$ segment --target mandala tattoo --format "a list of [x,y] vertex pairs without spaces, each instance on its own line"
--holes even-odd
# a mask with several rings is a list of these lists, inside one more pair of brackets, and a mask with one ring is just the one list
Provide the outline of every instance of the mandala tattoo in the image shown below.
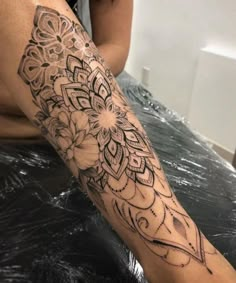
[[[158,160],[142,127],[129,107],[115,80],[99,55],[95,46],[81,26],[55,11],[46,7],[38,6],[35,15],[32,36],[26,48],[19,67],[18,73],[31,90],[33,101],[38,110],[35,116],[35,122],[42,132],[53,145],[78,179],[84,190],[101,210],[115,214],[122,224],[130,230],[138,234],[150,251],[172,266],[183,267],[189,264],[192,259],[207,267],[208,272],[212,274],[206,263],[206,254],[216,253],[178,202],[171,190]],[[111,204],[104,200],[107,194],[112,195]]]

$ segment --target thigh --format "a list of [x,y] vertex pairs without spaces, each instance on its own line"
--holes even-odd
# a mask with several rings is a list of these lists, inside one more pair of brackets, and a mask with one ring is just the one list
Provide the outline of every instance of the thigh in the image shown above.
[[21,116],[24,115],[22,111],[20,109],[15,101],[14,97],[10,92],[4,83],[0,80],[0,114],[19,115]]
[[40,136],[40,132],[30,121],[20,109],[17,104],[14,97],[10,92],[2,81],[0,81],[0,138],[29,138],[36,137]]

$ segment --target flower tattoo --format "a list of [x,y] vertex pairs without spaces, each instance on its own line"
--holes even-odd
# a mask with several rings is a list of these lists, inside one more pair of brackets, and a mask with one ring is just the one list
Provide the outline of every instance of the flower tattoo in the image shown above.
[[68,162],[70,169],[71,167],[74,173],[78,169],[85,170],[91,167],[95,166],[96,162],[98,158],[99,151],[97,142],[95,138],[89,133],[89,127],[88,118],[86,114],[80,111],[76,111],[71,113],[65,112],[61,112],[58,117],[60,122],[66,126],[59,130],[57,139],[61,154],[64,160]]
[[[99,56],[96,48],[87,34],[79,25],[55,11],[46,7],[38,6],[35,16],[32,36],[26,48],[21,60],[18,72],[20,76],[30,87],[34,103],[37,107],[38,111],[35,116],[35,122],[71,169],[82,185],[84,190],[89,194],[98,207],[109,214],[113,214],[127,229],[139,235],[149,250],[166,262],[177,267],[184,267],[194,260],[206,267],[211,274],[206,262],[206,254],[214,254],[214,250],[207,243],[204,237],[191,219],[180,205],[169,187],[159,162],[141,125],[135,117],[115,80]],[[104,201],[108,193],[111,197],[109,203]]]

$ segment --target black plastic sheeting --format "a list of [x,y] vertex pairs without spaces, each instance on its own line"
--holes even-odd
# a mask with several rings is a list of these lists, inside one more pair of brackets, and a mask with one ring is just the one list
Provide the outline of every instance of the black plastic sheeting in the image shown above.
[[[0,143],[0,282],[43,283],[106,282],[145,282],[141,269],[130,252],[90,202],[87,197],[82,194],[76,181],[49,144],[44,141],[2,141]],[[153,99],[150,94],[133,79],[125,73],[118,79],[126,95],[130,100],[134,110],[145,128],[161,160],[168,179],[177,196],[182,204],[212,243],[221,251],[234,267],[236,266],[236,172],[214,152],[197,136],[188,128],[182,119]]]

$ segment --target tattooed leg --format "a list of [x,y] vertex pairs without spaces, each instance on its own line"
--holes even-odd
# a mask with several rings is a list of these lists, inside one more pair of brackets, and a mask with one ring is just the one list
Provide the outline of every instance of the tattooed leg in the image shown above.
[[[51,8],[41,6],[37,6],[34,17],[32,33],[19,64],[18,73],[32,95],[32,104],[35,110],[33,115],[28,113],[30,117],[60,155],[80,182],[83,189],[139,257],[147,273],[152,269],[152,274],[147,274],[151,281],[158,283],[161,279],[168,282],[193,282],[191,272],[198,272],[197,279],[204,279],[208,282],[221,282],[222,277],[216,269],[216,261],[222,265],[227,266],[225,261],[206,239],[186,212],[179,203],[169,186],[159,161],[153,150],[144,130],[134,115],[112,75],[99,55],[95,46],[81,26],[75,21]],[[153,273],[154,268],[161,268],[157,275]],[[231,268],[227,267],[232,276],[233,272]],[[163,272],[168,270],[169,274]]]

